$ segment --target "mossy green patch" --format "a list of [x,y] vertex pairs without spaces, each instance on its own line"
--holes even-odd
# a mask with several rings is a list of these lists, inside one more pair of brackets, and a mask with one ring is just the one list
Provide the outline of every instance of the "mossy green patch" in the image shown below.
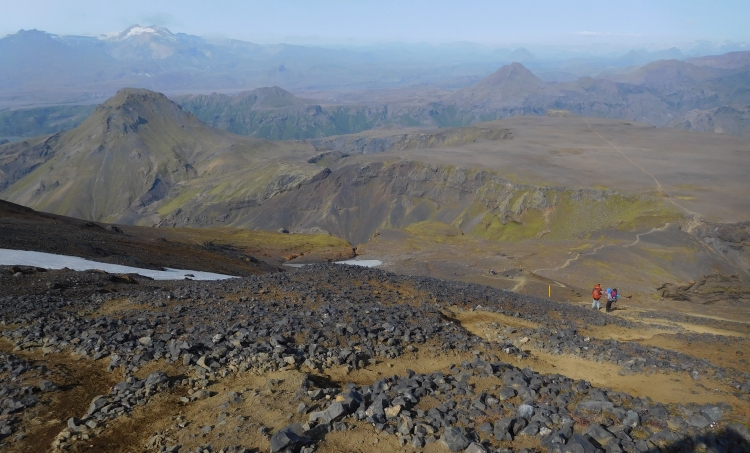
[[419,237],[431,240],[439,243],[443,243],[452,239],[457,238],[463,235],[460,229],[459,229],[454,226],[440,222],[428,220],[414,223],[405,228],[404,231]]
[[338,249],[351,251],[352,245],[344,239],[334,236],[323,234],[288,234],[259,230],[246,230],[234,228],[175,228],[170,230],[196,243],[203,244],[210,243],[254,250],[265,250],[270,249],[298,254],[307,254],[322,249]]
[[186,188],[176,197],[170,200],[166,203],[161,206],[157,209],[157,213],[161,216],[165,216],[171,213],[177,209],[182,207],[191,200],[197,196],[200,192],[200,188]]
[[534,238],[545,229],[545,224],[544,215],[541,211],[535,210],[530,210],[525,212],[518,218],[503,222],[502,220],[495,215],[488,213],[484,216],[481,222],[473,229],[472,234],[480,238],[495,241],[519,241]]

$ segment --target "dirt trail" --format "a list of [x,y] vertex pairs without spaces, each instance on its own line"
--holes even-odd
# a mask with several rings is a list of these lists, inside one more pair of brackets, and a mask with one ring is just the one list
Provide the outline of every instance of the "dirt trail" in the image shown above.
[[543,268],[537,269],[532,272],[537,273],[541,271],[558,271],[567,267],[573,262],[577,261],[581,256],[585,255],[587,256],[596,254],[599,250],[606,247],[612,246],[615,244],[605,244],[597,247],[589,252],[580,252],[576,254],[576,256],[565,261],[562,265],[552,268]]
[[687,231],[690,232],[699,224],[703,216],[700,214],[685,207],[676,201],[665,192],[661,183],[654,175],[625,154],[622,150],[609,140],[605,138],[592,126],[588,120],[584,119],[589,128],[602,140],[642,172],[650,177],[656,185],[656,189],[660,197],[691,216],[687,226]]
[[635,240],[631,244],[623,245],[623,248],[628,248],[637,245],[640,241],[641,237],[644,236],[651,234],[657,231],[663,231],[668,228],[671,224],[667,223],[661,227],[655,227],[648,231],[649,232],[640,233],[636,234],[636,236]]

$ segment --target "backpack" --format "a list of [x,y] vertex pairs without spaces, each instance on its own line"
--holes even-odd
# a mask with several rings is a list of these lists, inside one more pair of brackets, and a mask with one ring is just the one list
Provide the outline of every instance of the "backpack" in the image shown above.
[[612,302],[616,302],[617,300],[617,292],[616,290],[612,290],[609,295],[608,298],[608,300]]
[[592,291],[592,295],[594,299],[600,299],[601,295],[602,295],[602,291],[600,287],[595,287]]

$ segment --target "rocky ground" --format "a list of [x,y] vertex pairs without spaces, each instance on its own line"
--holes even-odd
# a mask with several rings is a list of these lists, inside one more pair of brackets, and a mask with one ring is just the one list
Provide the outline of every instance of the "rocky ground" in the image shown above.
[[442,451],[639,452],[676,451],[730,452],[750,450],[750,368],[744,358],[748,335],[746,323],[713,320],[694,324],[696,317],[662,312],[636,313],[625,306],[610,314],[581,305],[553,301],[473,284],[398,275],[374,269],[334,265],[317,265],[284,272],[216,282],[154,282],[138,276],[113,276],[99,272],[45,271],[0,266],[0,446],[6,452],[69,451],[238,452]]

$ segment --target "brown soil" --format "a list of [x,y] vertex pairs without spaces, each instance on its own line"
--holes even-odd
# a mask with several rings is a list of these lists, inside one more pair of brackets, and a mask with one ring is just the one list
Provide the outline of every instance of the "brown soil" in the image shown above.
[[108,316],[112,316],[116,317],[117,314],[129,311],[137,310],[141,311],[150,309],[150,307],[132,302],[129,298],[119,298],[111,300],[105,302],[96,312],[91,314],[91,317]]
[[701,339],[691,341],[674,335],[662,334],[640,342],[641,343],[679,352],[708,360],[717,365],[730,369],[750,373],[750,340],[746,339],[730,338]]
[[[497,353],[501,360],[522,368],[528,366],[534,371],[546,374],[559,374],[575,379],[586,380],[599,387],[606,387],[629,393],[635,396],[644,396],[663,403],[714,403],[722,401],[732,405],[735,409],[734,415],[745,420],[750,420],[750,405],[734,396],[734,389],[710,379],[695,382],[688,373],[660,373],[622,375],[620,366],[610,363],[593,361],[570,355],[554,355],[535,349],[528,343],[521,348],[530,351],[531,359],[521,359],[501,352]],[[483,338],[494,337],[508,325],[520,327],[517,319],[489,312],[455,311],[452,315],[461,325],[472,333]],[[637,341],[663,334],[659,330],[648,329],[646,334],[614,326],[605,326],[588,331],[591,337],[603,339],[617,337],[621,341]],[[681,352],[701,357],[702,353],[695,353],[686,347]],[[499,324],[498,328],[488,327],[493,322]],[[704,349],[703,353],[708,353],[708,349]]]
[[0,350],[12,353],[36,366],[43,363],[51,371],[48,375],[38,378],[51,380],[60,387],[60,391],[41,395],[42,403],[24,413],[26,429],[24,439],[6,446],[8,452],[33,453],[48,451],[56,435],[66,427],[67,420],[74,416],[79,417],[85,414],[92,399],[97,396],[108,394],[111,387],[123,378],[118,372],[108,373],[104,361],[95,361],[68,354],[52,354],[44,355],[39,351],[12,351],[13,347],[5,339],[0,339]]
[[430,352],[430,347],[424,347],[417,353],[408,353],[396,359],[381,361],[362,369],[349,371],[344,367],[336,367],[326,370],[326,374],[335,382],[352,382],[359,385],[366,385],[384,377],[396,375],[401,376],[406,374],[408,369],[418,373],[427,374],[439,370],[447,369],[450,365],[458,363],[464,360],[470,360],[474,357],[469,353],[461,354],[456,353],[448,354],[438,354]]
[[339,453],[343,452],[358,453],[370,453],[376,451],[388,452],[405,451],[414,451],[413,447],[409,446],[401,447],[398,443],[396,436],[384,435],[376,433],[370,425],[359,421],[358,423],[352,424],[352,428],[344,432],[330,432],[326,437],[319,445],[316,451],[323,453]]

